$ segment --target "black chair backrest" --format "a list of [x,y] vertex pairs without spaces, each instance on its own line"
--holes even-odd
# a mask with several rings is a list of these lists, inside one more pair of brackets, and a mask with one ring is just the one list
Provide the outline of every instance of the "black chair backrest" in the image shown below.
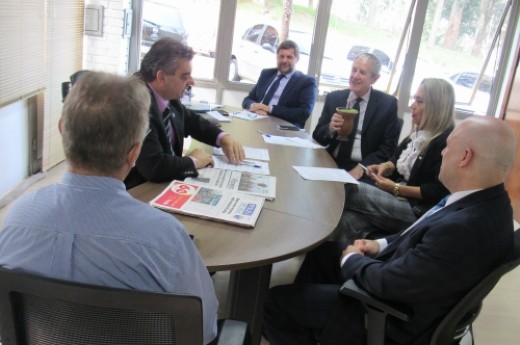
[[21,344],[172,344],[182,345],[203,344],[202,305],[200,297],[119,289],[82,284],[51,279],[6,269],[0,267],[0,331],[2,345]]
[[520,263],[520,230],[516,230],[514,236],[515,240],[513,258],[506,263],[500,266],[493,271],[467,293],[451,310],[437,327],[430,342],[430,345],[443,345],[453,343],[453,339],[458,336],[462,337],[477,317],[481,308],[483,299],[488,295],[498,282],[502,276],[517,267]]
[[71,87],[85,74],[90,71],[88,70],[79,70],[70,76],[70,81],[64,82],[62,82],[61,86],[62,98],[62,102],[64,102],[66,97],[70,91]]

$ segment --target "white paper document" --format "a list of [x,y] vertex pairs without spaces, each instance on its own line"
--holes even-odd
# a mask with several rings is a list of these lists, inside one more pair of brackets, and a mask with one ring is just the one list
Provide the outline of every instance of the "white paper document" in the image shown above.
[[301,177],[307,180],[311,180],[328,181],[348,183],[355,184],[359,184],[359,182],[355,179],[347,172],[343,169],[334,168],[312,167],[296,166],[292,166],[298,173]]
[[[255,160],[270,161],[269,152],[267,149],[265,149],[248,147],[244,146],[243,148],[245,152],[245,155],[247,159]],[[214,155],[225,156],[224,152],[223,152],[222,148],[213,147],[213,153]]]
[[229,116],[235,117],[249,121],[260,120],[258,119],[266,118],[266,116],[259,115],[253,112],[251,112],[246,110],[242,110],[244,111],[237,112],[233,112],[229,113],[231,115]]
[[229,163],[228,158],[224,156],[213,156],[214,162],[215,162],[214,166],[215,168],[232,170],[239,171],[254,173],[259,174],[269,175],[269,167],[267,162],[260,161],[246,160],[241,163],[237,164]]
[[263,134],[262,136],[265,142],[270,144],[281,145],[291,146],[305,148],[320,149],[324,149],[324,147],[318,144],[311,141],[311,140],[298,137],[288,137],[271,135],[267,134]]
[[220,113],[218,111],[212,110],[213,111],[209,111],[206,113],[220,122],[229,122],[231,121],[228,116],[224,116]]

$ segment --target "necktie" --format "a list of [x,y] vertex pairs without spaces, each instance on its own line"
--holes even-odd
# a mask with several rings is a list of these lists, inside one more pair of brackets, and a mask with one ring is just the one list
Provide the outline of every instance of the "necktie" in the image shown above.
[[266,93],[262,101],[263,104],[268,105],[277,89],[278,89],[281,79],[285,77],[285,76],[281,74],[280,73],[274,82],[273,82],[271,86]]
[[435,205],[422,216],[421,218],[425,218],[435,213],[436,212],[440,209],[444,207],[449,196],[450,195],[448,195],[443,198]]
[[170,108],[168,105],[164,110],[162,115],[163,117],[163,122],[166,133],[166,134],[171,145],[173,145],[173,128],[171,122],[172,113]]
[[[358,97],[355,102],[352,108],[357,110],[358,114],[354,121],[353,129],[352,133],[348,136],[348,141],[339,141],[339,147],[336,159],[337,162],[346,162],[350,160],[350,156],[349,152],[352,148],[353,143],[357,129],[358,124],[360,115],[359,116],[360,108],[360,103],[364,98]],[[339,163],[337,164],[341,167]]]
[[422,221],[426,218],[432,215],[444,207],[449,196],[448,194],[429,210],[424,214],[416,221],[406,229],[401,232],[401,236],[402,235],[406,233],[411,229],[415,227],[418,223]]
[[422,227],[415,226],[425,219],[444,207],[449,196],[447,195],[437,204],[434,206],[420,218],[407,228],[403,230],[399,233],[399,237],[393,241],[380,253],[375,258],[380,258],[396,250],[402,241],[404,241],[407,236],[404,236],[412,234],[416,231]]

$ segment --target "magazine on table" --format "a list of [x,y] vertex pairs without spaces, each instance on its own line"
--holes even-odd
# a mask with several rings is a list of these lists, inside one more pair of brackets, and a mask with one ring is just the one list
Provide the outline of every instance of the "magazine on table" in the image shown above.
[[215,187],[261,196],[269,200],[274,200],[276,195],[276,177],[267,175],[216,168],[205,168],[198,170],[199,174],[198,177],[185,179],[185,182],[189,183],[202,184]]
[[182,214],[224,222],[245,227],[254,227],[264,203],[265,199],[261,197],[239,192],[208,186],[174,180],[165,190],[150,202],[151,206],[170,212]]

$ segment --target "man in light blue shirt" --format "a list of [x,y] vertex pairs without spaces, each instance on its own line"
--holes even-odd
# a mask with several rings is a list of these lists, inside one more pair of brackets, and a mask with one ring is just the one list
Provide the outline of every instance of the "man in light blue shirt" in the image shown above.
[[216,324],[218,303],[210,276],[198,252],[182,224],[173,217],[135,199],[127,193],[123,181],[138,157],[148,126],[149,93],[144,83],[135,77],[123,77],[97,72],[88,72],[75,85],[66,98],[59,126],[67,162],[69,167],[61,182],[41,189],[23,198],[13,206],[5,220],[3,229],[0,233],[0,266],[64,280],[120,288],[194,295],[202,298],[203,312],[204,342],[209,343],[216,337],[217,329]]

